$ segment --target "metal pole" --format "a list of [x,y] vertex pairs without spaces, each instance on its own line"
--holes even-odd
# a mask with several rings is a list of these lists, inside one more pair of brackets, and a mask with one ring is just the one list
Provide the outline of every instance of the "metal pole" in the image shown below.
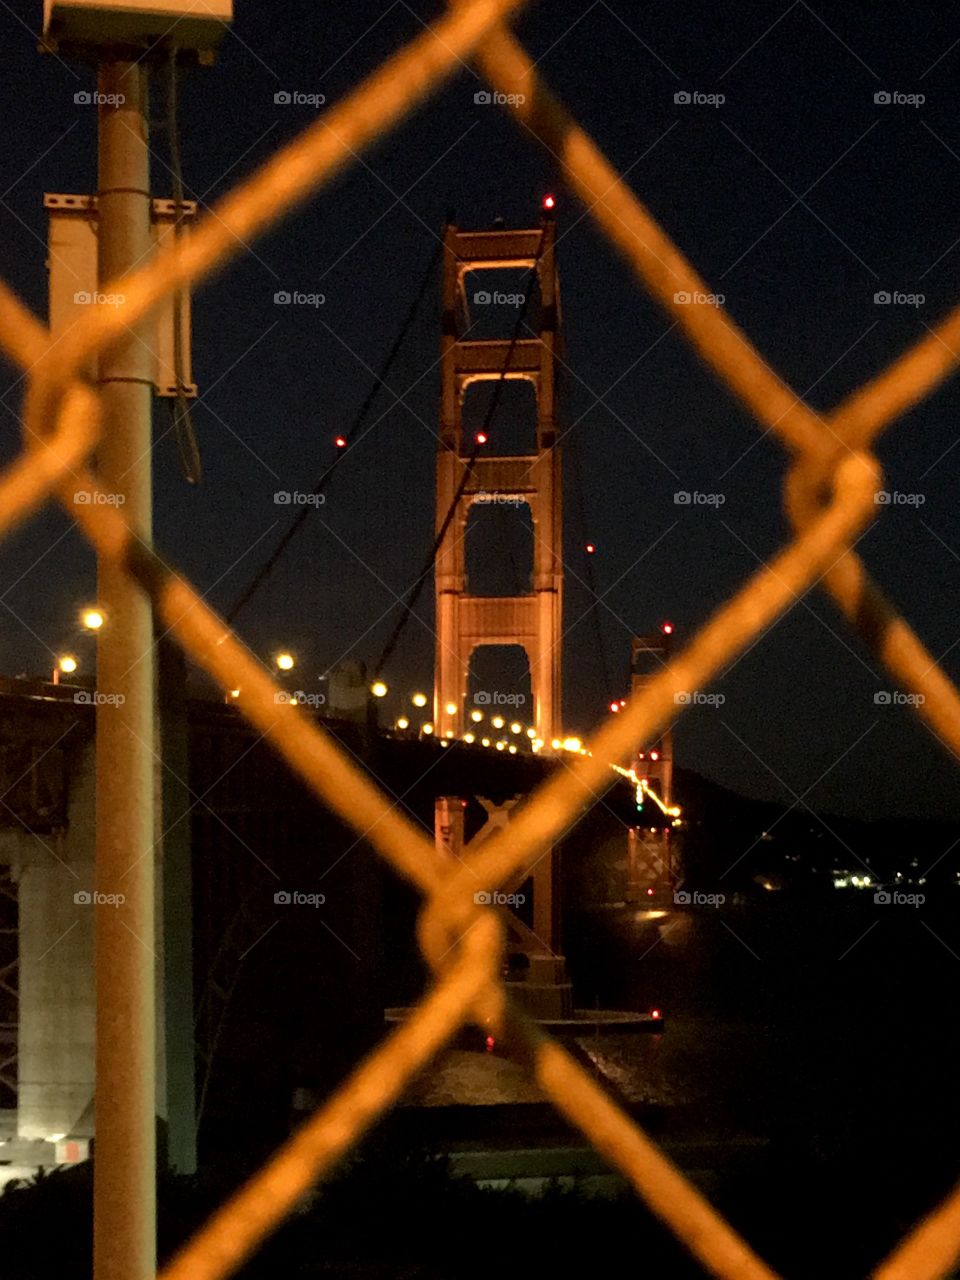
[[[146,1280],[156,1273],[155,1187],[156,1131],[154,859],[154,671],[151,609],[142,593],[117,569],[101,558],[98,570],[98,598],[107,620],[98,643],[98,704],[96,731],[96,880],[99,893],[123,895],[119,906],[97,903],[95,938],[96,992],[96,1133],[94,1203],[94,1273],[96,1280]],[[109,60],[106,52],[99,68],[99,284],[101,289],[147,258],[151,249],[146,69],[142,63]],[[104,411],[103,438],[97,461],[101,489],[124,497],[122,512],[137,534],[149,540],[151,529],[151,351],[144,326],[138,326],[100,357],[99,373]]]

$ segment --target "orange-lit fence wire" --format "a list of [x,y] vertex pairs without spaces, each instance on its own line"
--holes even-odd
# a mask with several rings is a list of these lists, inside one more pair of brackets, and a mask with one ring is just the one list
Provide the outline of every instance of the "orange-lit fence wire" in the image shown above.
[[[710,292],[660,226],[620,179],[595,144],[549,93],[505,23],[522,0],[456,0],[438,20],[226,197],[189,238],[159,252],[145,267],[109,288],[127,299],[121,308],[94,308],[53,350],[47,331],[0,282],[0,345],[26,377],[24,452],[0,477],[0,534],[22,523],[50,497],[56,495],[102,559],[120,565],[150,599],[158,622],[226,690],[243,685],[242,711],[316,794],[424,894],[419,940],[436,978],[433,987],[405,1024],[388,1036],[319,1111],[184,1247],[163,1273],[163,1280],[218,1280],[231,1274],[399,1096],[406,1084],[469,1020],[492,1026],[568,1120],[577,1126],[712,1275],[760,1280],[774,1274],[661,1152],[560,1046],[509,1004],[500,978],[502,935],[496,915],[474,901],[478,883],[489,889],[525,873],[614,778],[607,764],[654,736],[676,713],[675,693],[705,686],[813,585],[823,582],[861,638],[895,675],[899,686],[924,695],[916,708],[950,749],[960,756],[960,694],[869,578],[852,548],[874,515],[881,471],[868,449],[882,429],[941,383],[960,360],[960,306],[925,338],[828,415],[819,415],[786,385],[721,308],[677,305],[675,293]],[[592,741],[593,752],[553,775],[519,808],[507,831],[489,839],[452,872],[429,841],[296,704],[277,705],[277,687],[259,661],[156,551],[131,533],[116,507],[73,501],[78,490],[97,488],[89,465],[100,431],[100,400],[78,371],[172,293],[196,285],[308,197],[436,90],[469,58],[511,105],[520,125],[549,151],[597,224],[723,382],[792,455],[784,500],[796,537],[746,583]],[[913,1232],[874,1274],[884,1280],[944,1276],[960,1255],[960,1188]]]

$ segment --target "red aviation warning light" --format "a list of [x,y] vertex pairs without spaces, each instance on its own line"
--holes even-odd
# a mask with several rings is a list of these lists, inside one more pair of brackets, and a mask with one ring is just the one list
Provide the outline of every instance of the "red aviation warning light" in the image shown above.
[[484,432],[481,431],[476,433],[474,438],[477,446],[485,445],[488,441],[488,435]]
[[590,555],[594,554],[596,550],[596,546],[591,541],[585,544],[584,550],[586,554]]
[[674,629],[672,622],[665,621],[661,626],[661,630],[663,634],[668,636],[672,634]]
[[553,211],[556,206],[556,199],[553,194],[547,193],[542,200],[542,208],[546,211]]
[[347,444],[347,441],[345,437],[341,435],[337,435],[335,439],[335,444],[336,448],[341,449],[345,448]]
[[614,713],[618,713],[621,708],[619,701],[615,701],[610,702],[609,707],[610,711]]

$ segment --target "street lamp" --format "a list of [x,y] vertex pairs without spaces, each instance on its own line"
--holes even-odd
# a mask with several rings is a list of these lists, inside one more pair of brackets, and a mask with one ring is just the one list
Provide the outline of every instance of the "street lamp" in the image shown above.
[[275,662],[278,669],[285,672],[291,671],[295,665],[295,658],[290,652],[284,651],[276,654]]
[[80,621],[81,625],[85,631],[96,633],[105,625],[106,618],[102,610],[94,606],[83,608],[80,615]]
[[372,684],[370,691],[375,698],[382,698],[386,696],[388,692],[388,687],[385,682],[378,680]]

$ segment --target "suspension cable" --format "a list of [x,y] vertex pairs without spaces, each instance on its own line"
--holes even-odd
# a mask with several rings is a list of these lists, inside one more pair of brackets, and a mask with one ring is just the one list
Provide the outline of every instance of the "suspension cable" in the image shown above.
[[[383,387],[416,316],[432,278],[442,249],[442,243],[431,256],[417,292],[399,331],[354,419],[353,425],[346,439],[349,443],[360,429],[379,392]],[[306,521],[312,509],[312,504],[308,504],[299,511],[272,551],[251,578],[248,584],[226,616],[226,620],[232,624],[262,584]],[[330,479],[346,455],[347,449],[339,451],[333,461],[319,477],[311,492],[315,496],[323,493]],[[366,434],[374,430],[378,423],[374,422]]]

